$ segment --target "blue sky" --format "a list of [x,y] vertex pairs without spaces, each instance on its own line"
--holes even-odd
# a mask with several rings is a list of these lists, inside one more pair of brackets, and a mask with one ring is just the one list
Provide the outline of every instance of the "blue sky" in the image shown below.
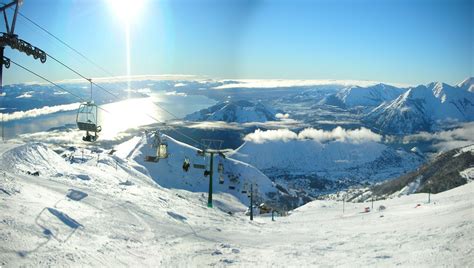
[[[387,82],[413,84],[441,81],[454,84],[473,74],[474,1],[444,0],[376,0],[344,1],[340,0],[312,1],[290,0],[285,1],[241,0],[145,0],[144,6],[139,15],[131,24],[131,74],[184,74],[205,75],[211,78],[224,78],[339,79],[373,80]],[[111,7],[110,0],[24,0],[21,12],[61,38],[112,73],[118,75],[126,75],[126,53],[124,24]],[[16,33],[22,38],[61,59],[87,76],[97,77],[107,75],[71,52],[19,16],[17,23]],[[74,74],[50,60],[45,64],[6,48],[5,55],[53,80],[77,78]],[[12,68],[4,72],[4,84],[39,80],[17,68]]]

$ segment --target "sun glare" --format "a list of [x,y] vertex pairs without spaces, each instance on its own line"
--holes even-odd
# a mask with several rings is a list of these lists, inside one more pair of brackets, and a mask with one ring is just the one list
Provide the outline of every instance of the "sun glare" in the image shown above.
[[131,86],[130,76],[131,78],[131,33],[130,35],[132,21],[133,23],[142,12],[146,0],[108,0],[108,3],[113,11],[116,15],[123,25],[125,31],[126,47],[126,68],[128,80],[127,83],[128,90]]
[[139,15],[144,6],[145,0],[108,0],[108,2],[110,6],[118,17],[121,20],[126,23],[129,23],[136,19]]

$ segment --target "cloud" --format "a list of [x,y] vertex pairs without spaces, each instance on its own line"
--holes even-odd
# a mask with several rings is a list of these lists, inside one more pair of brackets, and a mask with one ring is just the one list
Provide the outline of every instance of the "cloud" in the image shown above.
[[370,130],[362,127],[363,128],[352,130],[346,130],[339,126],[330,131],[326,131],[319,129],[307,128],[301,131],[298,135],[298,139],[310,139],[315,140],[320,142],[324,142],[333,140],[342,141],[348,141],[352,143],[359,143],[368,141],[381,142],[382,136],[378,134],[374,133]]
[[[233,83],[225,83],[221,85],[213,88],[216,89],[245,88],[269,88],[292,87],[312,86],[331,85],[339,85],[347,87],[350,86],[370,86],[381,83],[377,81],[357,80],[292,80],[270,79],[240,79],[238,80],[232,80]],[[401,86],[405,87],[410,85],[389,83],[394,86]],[[225,80],[221,80],[220,82],[225,82]]]
[[34,92],[27,92],[23,93],[23,94],[16,97],[17,99],[24,98],[30,98],[32,97],[32,93]]
[[301,121],[296,120],[288,118],[289,119],[283,119],[275,121],[257,122],[253,122],[243,123],[242,125],[245,127],[261,127],[267,129],[273,129],[292,128],[296,128],[309,127],[309,125]]
[[138,89],[129,89],[123,90],[127,92],[137,93],[148,94],[152,92],[150,88],[140,88]]
[[320,130],[322,129],[307,128],[298,133],[298,134],[288,129],[269,130],[265,131],[258,129],[256,131],[245,136],[244,140],[256,143],[263,143],[271,141],[282,141],[286,142],[292,140],[314,140],[322,143],[324,142],[335,141],[352,143],[375,142],[381,142],[382,136],[372,132],[369,129],[363,128],[352,130],[347,130],[340,127],[337,127],[330,131]]
[[53,106],[46,106],[41,108],[37,108],[25,111],[19,111],[7,114],[4,114],[4,120],[6,121],[19,120],[19,119],[35,117],[39,116],[58,112],[63,111],[68,111],[75,110],[79,107],[80,103],[74,103],[70,104],[61,105]]
[[278,113],[274,116],[278,119],[287,119],[289,118],[289,114],[288,113],[284,114],[280,113]]
[[165,93],[165,95],[172,96],[181,96],[186,97],[187,95],[186,93],[174,91],[169,91]]
[[446,151],[457,148],[469,145],[474,144],[474,122],[469,122],[471,123],[466,123],[455,129],[449,130],[441,131],[434,133],[422,132],[404,137],[403,142],[406,143],[424,141],[429,141],[434,143],[433,147],[440,151]]
[[70,93],[63,91],[62,91],[56,91],[52,94],[57,95],[65,95]]
[[282,141],[286,142],[290,140],[295,140],[299,137],[298,136],[295,132],[291,131],[288,129],[283,129],[271,130],[263,131],[259,129],[258,129],[253,133],[247,134],[244,138],[245,141],[250,141],[258,144],[267,142],[272,141]]
[[222,121],[206,121],[202,122],[195,122],[197,123],[189,122],[185,122],[184,126],[191,128],[200,129],[221,129],[238,130],[242,130],[242,128],[239,124],[235,123],[229,123]]

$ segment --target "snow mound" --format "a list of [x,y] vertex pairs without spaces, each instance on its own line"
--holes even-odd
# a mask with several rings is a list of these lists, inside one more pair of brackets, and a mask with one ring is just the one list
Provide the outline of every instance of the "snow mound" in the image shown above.
[[19,172],[34,172],[38,171],[41,175],[45,174],[50,175],[54,175],[60,173],[71,173],[72,171],[69,164],[62,157],[42,143],[26,143],[28,144],[21,145],[5,152],[0,157],[0,166],[4,169]]

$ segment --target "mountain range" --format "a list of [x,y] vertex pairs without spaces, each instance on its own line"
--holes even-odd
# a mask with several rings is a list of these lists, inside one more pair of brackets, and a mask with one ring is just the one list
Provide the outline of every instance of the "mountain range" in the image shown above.
[[469,90],[472,86],[472,79],[465,83],[454,87],[444,83],[432,83],[411,88],[392,101],[382,103],[365,116],[364,122],[381,130],[386,133],[395,134],[401,134],[412,133],[420,131],[433,131],[450,123],[465,122],[474,120],[474,93]]
[[239,123],[272,121],[277,120],[276,111],[260,102],[255,103],[245,100],[239,100],[237,101],[225,101],[212,106],[206,109],[201,110],[188,115],[183,119],[190,121],[214,121],[235,122]]

